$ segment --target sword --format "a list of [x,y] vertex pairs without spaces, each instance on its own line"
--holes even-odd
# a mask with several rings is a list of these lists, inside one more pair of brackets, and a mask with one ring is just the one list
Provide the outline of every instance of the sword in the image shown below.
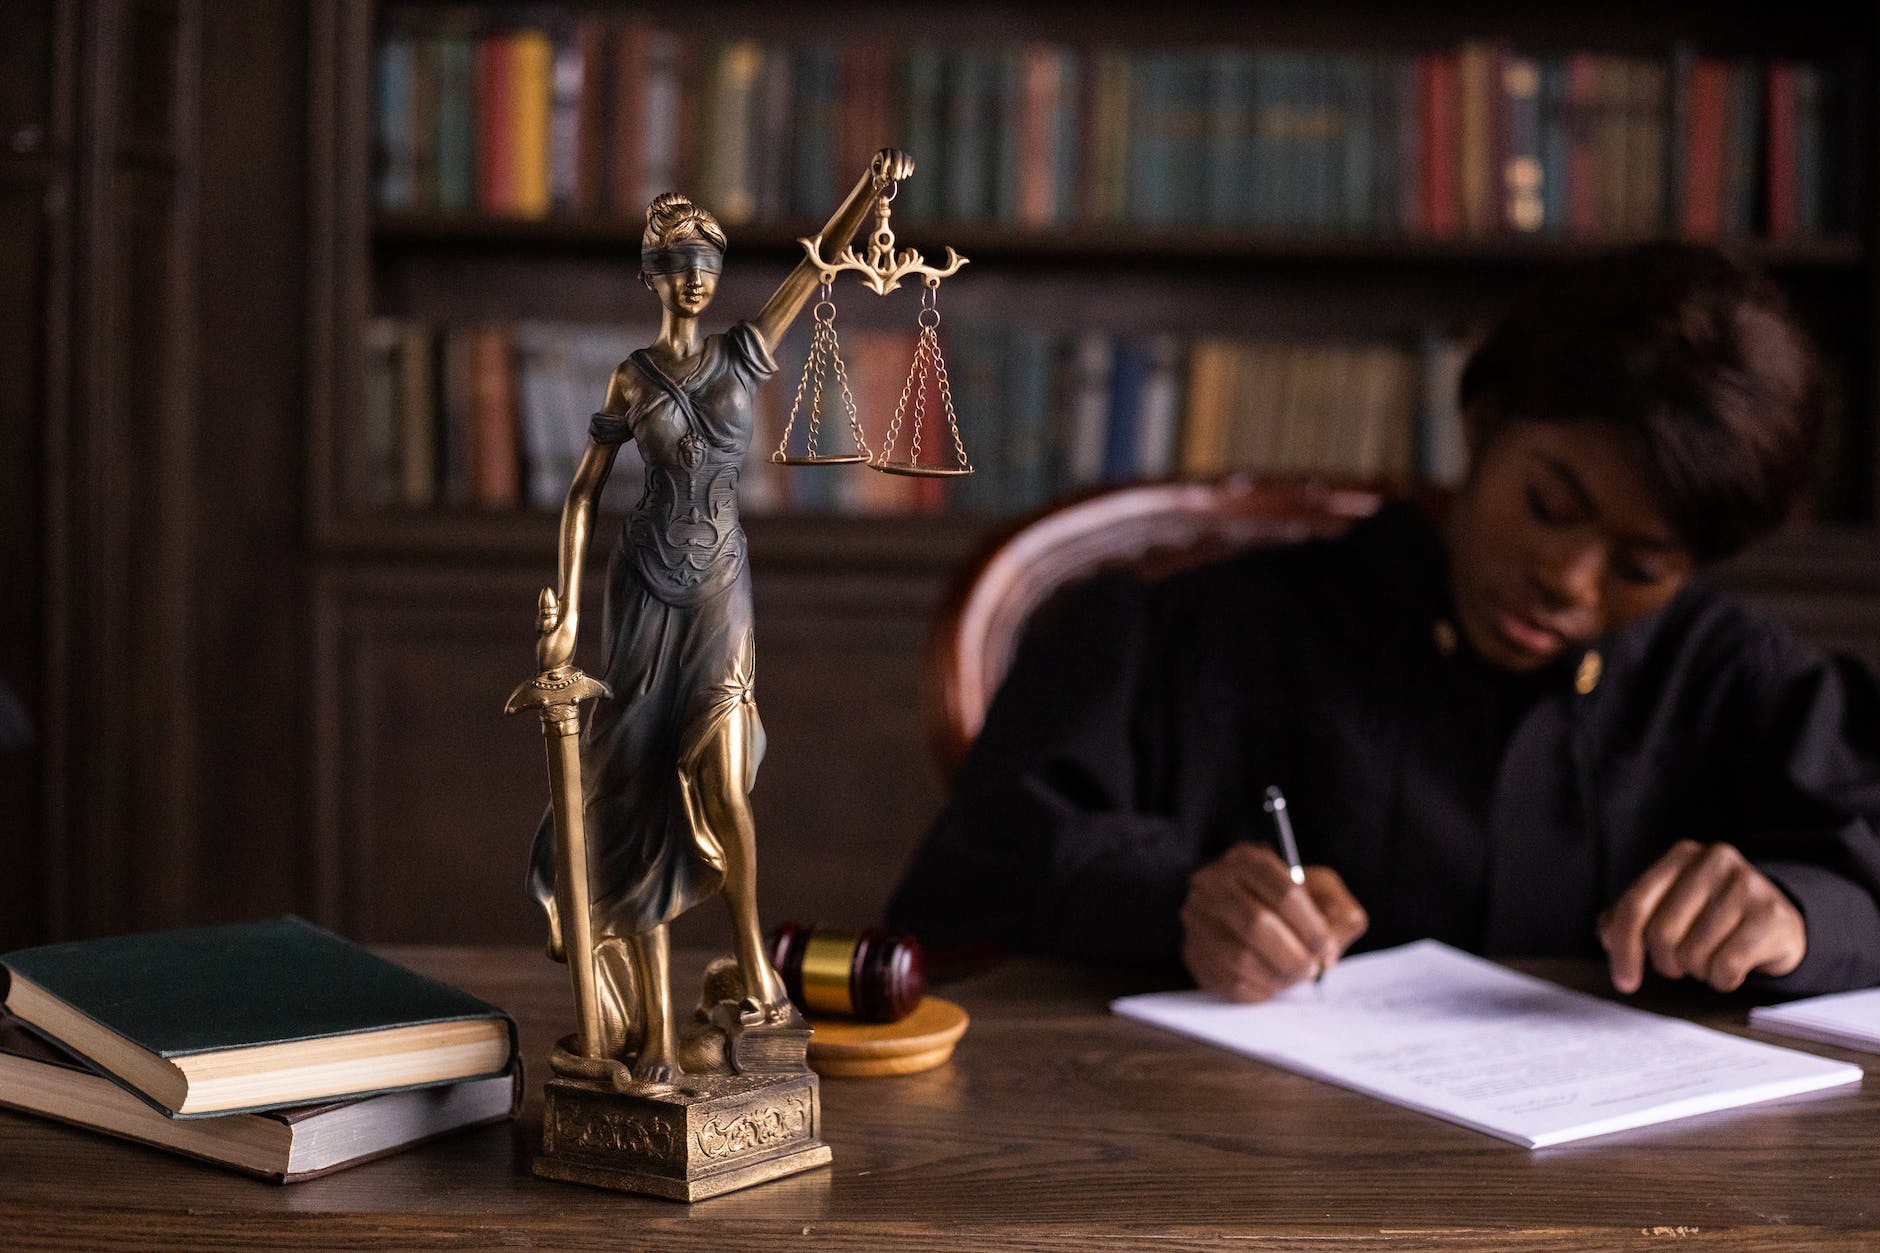
[[[546,750],[556,847],[556,907],[561,925],[564,956],[570,971],[577,1013],[579,1052],[594,1059],[603,1056],[603,1035],[593,951],[588,848],[585,829],[579,741],[581,701],[613,695],[609,688],[569,663],[551,668],[516,687],[505,704],[505,715],[534,710],[539,716]],[[539,602],[539,621],[550,630],[561,615],[553,589],[543,588]]]

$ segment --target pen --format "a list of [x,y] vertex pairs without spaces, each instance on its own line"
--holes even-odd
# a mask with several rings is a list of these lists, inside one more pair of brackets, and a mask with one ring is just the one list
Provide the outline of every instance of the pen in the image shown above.
[[[1280,788],[1275,785],[1266,787],[1263,807],[1273,818],[1282,854],[1288,867],[1289,876],[1295,885],[1305,886],[1305,875],[1288,811],[1287,801]],[[1315,960],[1314,984],[1321,984],[1326,970],[1322,960]]]

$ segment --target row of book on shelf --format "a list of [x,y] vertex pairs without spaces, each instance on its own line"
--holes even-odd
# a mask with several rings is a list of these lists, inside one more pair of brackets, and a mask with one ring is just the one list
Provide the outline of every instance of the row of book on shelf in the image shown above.
[[1526,51],[1486,38],[1435,51],[1328,51],[1274,47],[1108,47],[1026,42],[1007,45],[719,40],[661,29],[642,17],[538,14],[478,25],[450,10],[392,9],[376,43],[376,200],[386,213],[637,219],[654,194],[683,189],[727,223],[820,221],[880,146],[905,147],[919,164],[900,205],[918,216],[1037,229],[1085,223],[1448,236],[1530,231],[1586,238],[1660,234],[1803,237],[1848,231],[1858,218],[1851,164],[1860,142],[1857,66],[1822,61],[1713,55],[1680,42],[1661,55]]
[[81,1126],[285,1183],[323,1174],[454,1131],[512,1118],[520,1104],[522,1079],[514,1023],[503,1011],[455,988],[388,961],[337,935],[293,917],[48,945],[0,955],[0,985],[8,988],[0,1018],[0,1106]]
[[[1465,460],[1454,388],[1467,347],[1464,335],[1431,330],[1410,343],[1290,341],[1046,331],[1005,323],[961,321],[950,325],[945,349],[961,440],[976,472],[949,480],[877,474],[860,467],[793,467],[774,463],[803,368],[808,337],[798,329],[778,351],[779,375],[757,392],[755,432],[739,483],[745,513],[1016,513],[1077,487],[1136,479],[1264,471],[1455,482]],[[379,507],[559,510],[612,373],[632,349],[653,341],[656,328],[531,320],[447,322],[381,317],[368,325],[364,455],[367,504]],[[843,354],[864,438],[875,452],[895,412],[916,349],[913,332],[862,329],[843,336]],[[602,498],[602,509],[625,510],[641,491],[637,450],[623,445]],[[824,389],[819,450],[854,451],[846,414],[832,381]],[[951,464],[951,434],[931,399],[923,431],[923,463]],[[810,401],[804,398],[787,450],[804,452]],[[894,455],[905,456],[913,433],[910,404]]]

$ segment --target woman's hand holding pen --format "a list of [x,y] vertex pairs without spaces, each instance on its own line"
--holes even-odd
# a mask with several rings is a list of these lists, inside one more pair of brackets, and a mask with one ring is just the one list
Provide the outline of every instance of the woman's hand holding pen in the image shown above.
[[1294,882],[1286,863],[1270,847],[1252,843],[1237,843],[1218,859],[1193,872],[1181,914],[1184,962],[1199,986],[1233,1001],[1258,1002],[1327,968],[1368,928],[1368,916],[1333,870],[1320,866],[1305,867],[1303,885]]
[[1646,961],[1663,977],[1695,977],[1719,991],[1733,991],[1753,972],[1779,976],[1794,970],[1806,954],[1807,938],[1802,915],[1785,893],[1748,861],[1734,845],[1681,840],[1656,861],[1598,920],[1598,936],[1608,955],[1614,988],[1628,994],[1640,987]]

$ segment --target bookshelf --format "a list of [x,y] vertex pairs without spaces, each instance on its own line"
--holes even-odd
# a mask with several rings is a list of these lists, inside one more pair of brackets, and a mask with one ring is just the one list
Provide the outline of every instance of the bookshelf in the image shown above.
[[[422,670],[456,691],[505,689],[524,665],[533,591],[551,572],[555,522],[548,508],[481,508],[435,495],[416,508],[364,491],[369,327],[383,317],[434,327],[501,319],[645,326],[654,310],[635,283],[640,208],[591,191],[584,202],[492,214],[384,195],[382,40],[433,31],[666,31],[707,74],[732,44],[785,60],[800,83],[803,49],[850,40],[888,118],[905,118],[911,50],[939,50],[943,84],[964,50],[1059,67],[1060,83],[1118,73],[1153,88],[1161,66],[1177,107],[1209,99],[1194,72],[1235,56],[1225,82],[1269,52],[1309,53],[1329,91],[1371,89],[1383,117],[1385,72],[1353,80],[1352,68],[1444,65],[1466,75],[1485,52],[1559,76],[1580,62],[1655,67],[1655,124],[1676,129],[1692,64],[1746,67],[1763,89],[1773,63],[1821,70],[1829,117],[1801,147],[1821,177],[1772,216],[1767,168],[1755,166],[1747,230],[1723,238],[1765,264],[1787,285],[1837,371],[1842,413],[1815,520],[1738,561],[1724,575],[1819,639],[1880,661],[1880,422],[1880,197],[1875,194],[1873,94],[1842,94],[1880,54],[1880,18],[1840,6],[1796,5],[1781,17],[1710,4],[1389,4],[1352,0],[1316,6],[1179,2],[1148,13],[1130,4],[715,4],[710,26],[627,3],[473,6],[425,1],[320,0],[311,17],[312,220],[308,511],[315,558],[316,813],[328,913],[365,937],[458,938],[446,926],[398,932],[373,904],[370,871],[414,851],[406,831],[428,813],[407,778],[373,757],[389,749],[382,720],[410,720],[390,754],[409,777],[480,779],[447,814],[483,849],[512,848],[540,798],[532,740],[492,721],[471,737],[448,719],[481,716],[468,700],[426,711],[408,676]],[[1643,210],[1606,185],[1627,163],[1605,151],[1601,186],[1623,221],[1615,230],[1517,229],[1498,191],[1462,225],[1431,227],[1426,194],[1397,189],[1427,216],[1409,224],[1373,194],[1364,213],[1191,204],[1183,211],[1105,195],[1095,167],[1146,186],[1128,154],[1086,155],[1089,122],[1047,148],[1092,165],[1002,212],[994,189],[982,214],[945,213],[964,160],[941,128],[935,214],[896,213],[901,240],[930,250],[952,243],[974,262],[944,293],[944,331],[1023,319],[1049,337],[1054,361],[1074,355],[1080,334],[1177,344],[1184,388],[1195,344],[1224,334],[1246,344],[1394,344],[1407,355],[1430,327],[1459,337],[1537,275],[1627,239],[1683,230],[1671,139]],[[1028,490],[955,502],[943,517],[859,512],[853,502],[757,511],[748,519],[774,755],[756,797],[760,827],[871,869],[850,883],[789,881],[774,914],[838,920],[884,890],[940,798],[915,716],[918,647],[948,571],[998,526],[1074,480],[1041,473]],[[728,319],[755,308],[795,258],[795,239],[817,223],[763,178],[755,156],[753,210],[725,216],[733,256],[713,311]],[[927,156],[894,122],[869,135],[838,120],[825,138],[850,176],[884,142]],[[843,337],[889,334],[907,309],[853,295],[841,305]],[[834,698],[823,683],[858,648],[870,682]],[[981,464],[998,461],[1000,444],[975,449],[975,414],[961,406],[967,445]],[[1425,470],[1420,429],[1393,470]],[[800,346],[771,386],[787,407]],[[1227,188],[1206,153],[1199,158],[1203,188]],[[815,754],[789,744],[805,733],[832,735]],[[1062,92],[1069,118],[1102,102]],[[505,934],[533,936],[519,903]],[[1160,469],[1183,468],[1179,433]],[[1416,397],[1405,421],[1429,421]],[[1045,407],[1071,407],[1068,389]]]

